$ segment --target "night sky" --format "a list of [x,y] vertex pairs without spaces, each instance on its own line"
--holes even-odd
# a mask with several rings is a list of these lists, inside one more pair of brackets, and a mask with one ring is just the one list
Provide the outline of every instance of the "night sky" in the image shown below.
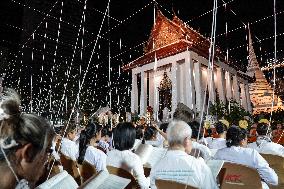
[[[114,111],[130,111],[131,73],[127,73],[120,70],[121,66],[130,62],[143,54],[143,47],[149,36],[154,20],[154,9],[155,5],[162,11],[164,15],[171,19],[174,13],[189,25],[206,37],[210,37],[211,31],[213,0],[160,0],[156,1],[146,0],[132,0],[110,1],[109,8],[109,17],[107,11],[108,0],[95,1],[75,0],[2,0],[0,8],[0,65],[0,73],[6,73],[4,86],[16,88],[22,96],[24,109],[30,111],[30,98],[32,98],[33,112],[53,114],[58,116],[67,112],[73,107],[79,87],[86,72],[86,76],[82,86],[79,101],[76,106],[91,112],[101,106],[105,106],[110,103],[109,93],[111,88],[111,104]],[[273,61],[274,53],[274,33],[273,0],[217,0],[219,5],[217,19],[216,43],[224,52],[229,49],[229,59],[245,71],[247,64],[247,31],[246,26],[249,22],[253,38],[255,51],[261,66],[265,66]],[[284,39],[284,1],[277,0],[277,58],[279,62],[283,61]],[[283,80],[283,67],[276,70],[278,81]],[[269,71],[266,75],[271,81],[272,75]],[[109,80],[109,61],[111,67]],[[90,62],[90,58],[94,47],[94,52]]]

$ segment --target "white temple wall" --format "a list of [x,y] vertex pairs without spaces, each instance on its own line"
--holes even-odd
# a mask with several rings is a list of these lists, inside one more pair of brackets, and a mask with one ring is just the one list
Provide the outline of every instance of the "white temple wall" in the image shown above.
[[[242,103],[247,110],[251,109],[250,104],[247,81],[236,76],[237,72],[226,64],[219,62],[214,64],[214,68],[213,80],[209,79],[207,70],[208,60],[191,51],[186,51],[175,55],[161,59],[156,62],[152,62],[141,67],[136,68],[132,70],[131,110],[133,112],[138,110],[138,105],[140,102],[140,114],[146,113],[147,103],[147,96],[149,96],[149,105],[152,106],[155,112],[159,112],[159,97],[158,88],[163,77],[164,72],[166,71],[172,82],[172,113],[176,109],[178,102],[182,102],[195,111],[200,112],[202,109],[206,84],[213,87],[207,92],[210,92],[210,101],[215,102],[216,98],[216,89],[217,89],[219,98],[221,101],[226,102],[226,100],[234,99],[240,102],[240,95],[242,98]],[[141,101],[138,103],[137,73],[142,75],[141,80],[140,97]],[[147,94],[147,77],[149,77],[149,94]],[[239,92],[240,82],[242,88],[241,95]]]

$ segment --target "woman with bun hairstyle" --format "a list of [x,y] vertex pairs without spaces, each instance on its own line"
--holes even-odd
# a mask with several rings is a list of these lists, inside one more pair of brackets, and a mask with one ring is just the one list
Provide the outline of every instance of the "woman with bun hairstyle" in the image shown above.
[[103,151],[96,148],[97,144],[97,143],[101,138],[101,131],[102,127],[99,125],[94,124],[96,123],[90,123],[86,128],[85,130],[81,131],[80,137],[79,140],[79,152],[78,163],[81,164],[85,161],[95,166],[97,171],[98,172],[102,170],[106,170],[106,155]]
[[55,134],[52,128],[47,121],[43,118],[34,114],[25,113],[20,111],[20,100],[18,94],[11,89],[4,92],[4,96],[1,97],[0,108],[0,189],[21,188],[34,188],[36,183],[44,172],[46,163],[49,155],[52,153],[51,147],[53,138]]
[[247,131],[236,126],[231,126],[228,130],[226,136],[226,148],[219,149],[215,155],[213,159],[217,159],[248,166],[257,170],[263,182],[262,183],[263,188],[269,188],[266,184],[277,185],[278,183],[278,177],[274,170],[269,167],[269,165],[263,157],[255,150],[250,148],[246,148],[247,142]]

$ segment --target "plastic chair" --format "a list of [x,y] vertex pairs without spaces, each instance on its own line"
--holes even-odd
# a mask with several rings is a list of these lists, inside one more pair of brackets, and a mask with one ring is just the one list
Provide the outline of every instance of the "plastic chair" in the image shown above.
[[225,174],[222,182],[221,183],[221,189],[241,189],[239,188],[246,189],[262,189],[261,179],[257,171],[257,170],[254,169],[243,165],[226,162],[225,162],[223,166],[225,170]]
[[284,157],[278,156],[279,155],[265,154],[261,154],[261,155],[269,164],[272,169],[274,169],[274,170],[278,176],[278,186],[274,186],[270,185],[269,187],[272,189],[280,189],[284,188]]
[[87,180],[93,176],[98,174],[97,170],[96,170],[95,166],[94,166],[88,162],[87,161],[83,161],[82,165],[80,167],[80,171],[82,179],[82,182],[86,182]]
[[62,154],[60,156],[60,160],[62,165],[64,169],[65,170],[75,179],[79,186],[80,184],[81,186],[82,180],[79,169],[77,163],[77,162],[66,156]]
[[157,179],[155,182],[155,184],[157,188],[158,189],[196,189],[198,188],[185,184],[176,182],[176,181],[163,180]]

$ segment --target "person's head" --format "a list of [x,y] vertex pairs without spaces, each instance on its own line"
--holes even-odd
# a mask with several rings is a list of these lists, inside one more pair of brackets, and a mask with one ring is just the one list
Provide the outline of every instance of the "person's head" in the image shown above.
[[155,128],[151,126],[152,127],[147,127],[144,132],[144,139],[147,140],[157,140],[157,136],[158,130]]
[[281,123],[277,123],[276,128],[278,129],[282,129],[282,124]]
[[87,148],[90,143],[95,142],[99,140],[100,140],[101,136],[101,132],[102,126],[98,125],[97,125],[94,123],[89,123],[85,130],[81,131],[80,137],[79,140],[79,152],[78,163],[81,165],[84,159]]
[[226,137],[226,143],[227,147],[236,146],[246,146],[247,142],[247,131],[244,129],[239,128],[241,127],[236,126],[232,126],[227,130]]
[[126,150],[128,150],[132,148],[135,142],[136,134],[135,128],[132,123],[128,122],[122,122],[121,124],[120,122],[114,130],[113,135],[113,144],[114,148],[121,151]]
[[270,133],[269,131],[269,127],[268,124],[264,123],[259,123],[257,126],[256,130],[258,135],[262,136],[266,135]]
[[219,136],[223,134],[226,134],[227,126],[226,128],[226,124],[225,126],[222,122],[217,122],[216,124],[215,122],[215,126],[216,132],[217,132]]
[[109,142],[112,135],[112,133],[107,127],[103,127],[101,131],[101,139],[107,142]]
[[192,148],[192,144],[191,141],[192,131],[190,127],[186,122],[174,120],[175,121],[170,122],[167,131],[167,138],[169,143],[169,147],[173,149],[178,149],[183,150],[187,153],[191,153],[190,152]]
[[143,127],[141,126],[137,126],[136,128],[135,126],[136,134],[136,139],[142,139],[143,137]]
[[165,122],[167,123],[162,123],[160,126],[160,128],[165,134],[168,127],[169,123]]
[[187,124],[191,127],[192,133],[192,134],[191,138],[195,140],[202,138],[203,134],[203,131],[201,130],[199,131],[200,124],[196,121],[192,121],[194,122],[190,122]]
[[[32,187],[37,182],[40,176],[42,176],[48,156],[51,152],[52,141],[55,133],[47,121],[43,118],[34,114],[23,113],[20,109],[20,101],[19,97],[15,91],[9,90],[3,98],[0,104],[0,164],[1,170],[0,174],[2,178],[6,175],[11,175],[12,171],[7,165],[9,161],[16,176],[13,176],[6,182],[11,188],[15,188],[17,176],[19,180],[23,179],[27,180]],[[5,159],[5,155],[7,156],[7,160]]]
[[74,123],[69,123],[69,125],[66,124],[64,128],[63,129],[63,134],[65,129],[67,126],[66,134],[67,135],[65,135],[68,139],[73,141],[75,138],[77,133],[76,128],[76,124]]

